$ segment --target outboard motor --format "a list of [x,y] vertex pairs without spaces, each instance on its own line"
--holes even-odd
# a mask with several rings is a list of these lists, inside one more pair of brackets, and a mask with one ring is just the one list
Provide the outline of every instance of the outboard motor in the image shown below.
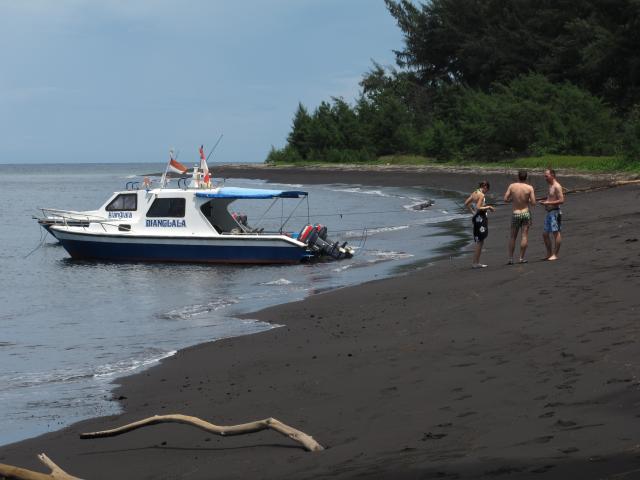
[[318,233],[316,229],[311,225],[305,225],[300,232],[298,236],[298,240],[303,243],[307,244],[310,248],[314,246],[318,237]]
[[354,254],[352,247],[347,247],[346,242],[341,245],[337,242],[333,242],[327,238],[327,227],[320,224],[312,225],[308,224],[303,227],[298,236],[298,240],[306,244],[317,256],[327,256],[336,259],[351,258]]

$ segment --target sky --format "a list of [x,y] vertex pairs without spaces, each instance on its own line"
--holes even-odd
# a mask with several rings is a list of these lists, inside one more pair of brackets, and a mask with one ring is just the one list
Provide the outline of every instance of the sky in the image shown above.
[[394,50],[402,48],[402,34],[381,0],[0,0],[0,163],[160,162],[167,159],[169,148],[180,152],[179,160],[185,163],[196,162],[200,143],[208,151],[222,134],[223,138],[212,157],[213,162],[263,162],[272,146],[284,147],[299,101],[310,110],[334,96],[352,103],[360,91],[359,80],[376,62],[385,66],[394,66]]

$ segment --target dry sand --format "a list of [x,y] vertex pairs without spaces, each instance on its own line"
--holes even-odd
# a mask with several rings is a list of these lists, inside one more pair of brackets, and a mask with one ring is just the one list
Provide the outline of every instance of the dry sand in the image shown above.
[[[470,255],[452,256],[406,275],[312,296],[303,301],[279,306],[249,315],[286,326],[261,334],[201,345],[181,351],[155,368],[124,379],[115,394],[125,408],[122,415],[87,420],[60,431],[0,448],[0,462],[41,470],[35,454],[45,452],[68,472],[86,479],[278,479],[361,478],[384,479],[475,478],[552,479],[640,478],[640,343],[640,186],[630,186],[568,196],[563,212],[564,241],[559,262],[542,262],[542,211],[535,211],[527,265],[505,266],[509,207],[505,205],[490,217],[490,233],[482,259],[490,268],[470,270]],[[328,450],[310,454],[274,431],[223,439],[182,425],[158,425],[110,439],[78,440],[79,432],[108,429],[153,414],[184,413],[227,425],[273,416],[314,436]],[[298,183],[358,183],[374,185],[421,185],[471,192],[479,175],[424,172],[230,169],[223,174]],[[500,196],[510,178],[491,173],[492,191]],[[559,177],[566,187],[585,186],[590,179]],[[532,179],[537,189],[545,188],[541,176]]]

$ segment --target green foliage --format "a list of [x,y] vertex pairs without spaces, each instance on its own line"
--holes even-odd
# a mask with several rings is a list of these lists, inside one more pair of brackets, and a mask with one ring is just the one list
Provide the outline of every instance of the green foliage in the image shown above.
[[623,157],[628,164],[633,164],[640,165],[640,104],[633,108],[625,124],[622,137],[621,148]]
[[265,161],[266,163],[275,164],[288,164],[302,162],[303,159],[298,150],[291,145],[287,145],[282,149],[277,149],[272,146],[270,151]]
[[568,81],[597,95],[625,111],[640,100],[640,3],[636,0],[562,0],[542,2],[535,0],[432,0],[418,5],[408,0],[384,0],[405,37],[405,48],[397,52],[397,63],[415,76],[420,84],[435,87],[445,84],[460,84],[487,91],[496,82],[504,83],[529,72],[539,72],[555,82]]
[[533,74],[517,78],[506,85],[494,85],[492,94],[470,88],[458,90],[455,94],[455,101],[450,101],[444,110],[440,110],[439,115],[424,131],[422,152],[442,160],[461,158],[493,161],[522,154],[535,154],[540,155],[548,153],[594,155],[614,153],[617,124],[610,109],[599,100],[588,93],[568,83],[558,85],[550,82],[543,76]]
[[461,140],[458,136],[455,128],[441,120],[435,120],[430,126],[426,128],[421,138],[421,152],[428,156],[432,156],[439,161],[444,161],[460,158],[460,146]]
[[640,158],[640,0],[562,0],[540,2],[533,0],[432,0],[419,3],[412,0],[384,0],[404,35],[405,47],[396,53],[399,70],[384,68],[376,63],[362,78],[360,96],[352,106],[339,97],[323,102],[311,112],[299,103],[284,149],[271,149],[267,161],[284,163],[307,162],[371,162],[380,157],[432,158],[439,162],[456,161],[502,162],[522,156],[572,155],[617,157],[615,161],[607,161],[608,168],[625,158],[628,164]]

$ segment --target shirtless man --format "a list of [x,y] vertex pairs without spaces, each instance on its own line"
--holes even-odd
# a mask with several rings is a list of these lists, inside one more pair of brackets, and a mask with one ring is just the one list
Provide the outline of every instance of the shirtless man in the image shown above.
[[508,251],[509,258],[508,263],[510,265],[514,264],[513,257],[515,248],[515,244],[519,231],[521,231],[520,254],[519,263],[528,263],[525,259],[525,254],[528,244],[528,233],[531,222],[531,215],[529,209],[529,205],[534,206],[536,202],[534,190],[532,186],[526,183],[527,173],[524,169],[518,172],[518,181],[509,185],[504,197],[504,202],[512,202],[512,207],[511,230]]
[[[547,212],[544,224],[543,238],[547,253],[545,260],[554,261],[558,259],[558,254],[561,244],[561,221],[562,213],[559,208],[564,202],[564,194],[561,186],[557,180],[555,172],[552,168],[545,170],[545,179],[549,185],[549,193],[545,200],[540,201],[540,204],[544,206]],[[553,234],[554,240],[554,245],[552,245],[550,234]]]

